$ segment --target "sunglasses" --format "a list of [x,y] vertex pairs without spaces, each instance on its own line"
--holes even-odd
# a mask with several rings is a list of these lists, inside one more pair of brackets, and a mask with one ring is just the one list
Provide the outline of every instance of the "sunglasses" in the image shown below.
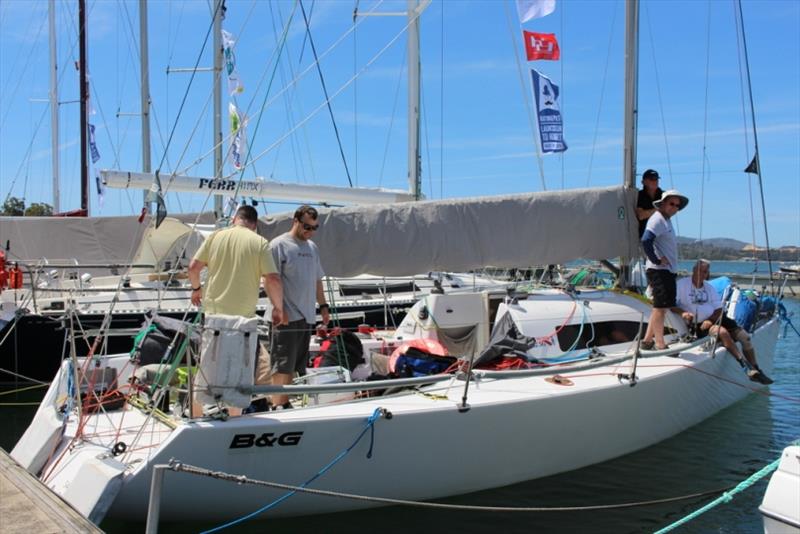
[[667,205],[675,207],[680,207],[680,202],[668,202]]
[[306,223],[302,223],[303,230],[308,231],[315,231],[319,229],[319,224],[311,225]]

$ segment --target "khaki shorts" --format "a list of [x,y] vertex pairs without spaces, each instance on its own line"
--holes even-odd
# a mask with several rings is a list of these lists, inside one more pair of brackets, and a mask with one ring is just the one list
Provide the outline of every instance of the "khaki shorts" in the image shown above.
[[268,347],[268,342],[259,340],[258,345],[258,350],[256,366],[255,381],[255,385],[267,385],[271,383],[271,377],[274,374],[271,369],[271,359]]

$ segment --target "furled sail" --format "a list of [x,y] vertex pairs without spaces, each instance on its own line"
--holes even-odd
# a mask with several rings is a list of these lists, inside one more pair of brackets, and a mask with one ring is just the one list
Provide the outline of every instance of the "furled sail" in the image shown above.
[[[617,186],[518,195],[494,196],[349,207],[320,210],[320,228],[313,238],[320,250],[323,266],[328,276],[352,276],[364,273],[388,276],[409,275],[432,270],[468,271],[488,266],[511,268],[539,264],[561,263],[580,258],[597,259],[636,255],[637,227],[633,212],[636,190]],[[274,215],[260,222],[259,233],[270,239],[288,230],[291,224],[292,213]]]

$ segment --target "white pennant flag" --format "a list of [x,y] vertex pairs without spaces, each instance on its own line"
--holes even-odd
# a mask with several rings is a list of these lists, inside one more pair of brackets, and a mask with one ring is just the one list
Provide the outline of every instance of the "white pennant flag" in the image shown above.
[[231,140],[231,145],[229,153],[232,166],[237,170],[241,170],[243,163],[243,157],[246,146],[246,139],[245,122],[233,103],[229,103],[229,109]]
[[234,47],[235,41],[232,34],[224,30],[221,30],[226,73],[228,82],[228,90],[230,95],[242,93],[244,89],[236,69]]
[[540,18],[548,15],[555,10],[555,0],[516,0],[517,8],[521,23],[524,23],[535,18]]

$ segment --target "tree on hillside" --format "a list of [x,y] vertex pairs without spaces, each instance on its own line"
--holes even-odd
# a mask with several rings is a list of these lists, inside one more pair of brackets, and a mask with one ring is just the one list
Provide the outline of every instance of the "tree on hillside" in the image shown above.
[[24,216],[51,216],[53,213],[53,208],[49,204],[43,203],[32,203],[24,212]]
[[16,197],[9,197],[2,206],[2,210],[0,210],[0,215],[11,216],[23,216],[25,211],[24,200],[20,199]]

